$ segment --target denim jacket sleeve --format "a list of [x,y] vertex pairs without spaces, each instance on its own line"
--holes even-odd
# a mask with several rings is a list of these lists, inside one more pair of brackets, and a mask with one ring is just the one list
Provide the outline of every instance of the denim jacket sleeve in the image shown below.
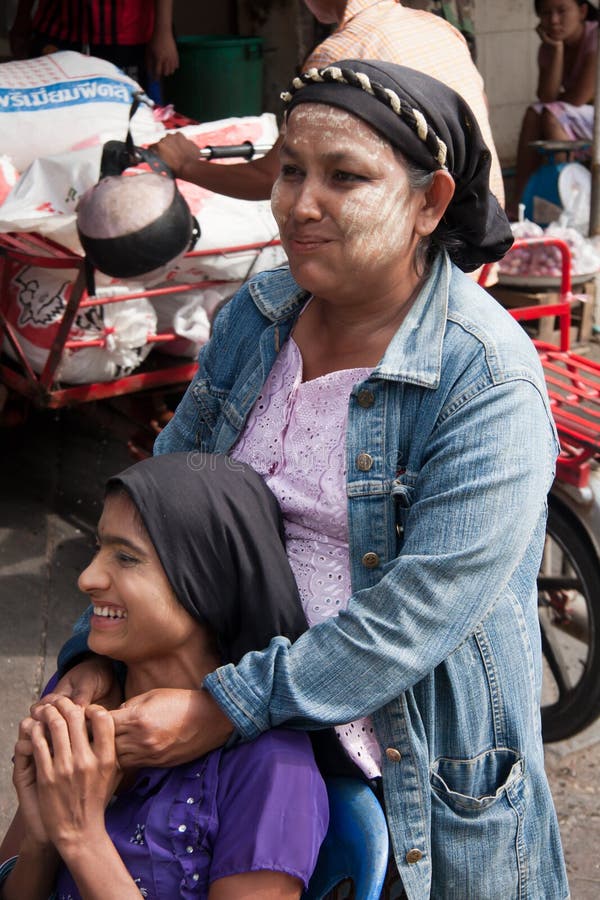
[[[556,442],[547,405],[536,379],[515,375],[455,385],[428,438],[418,472],[406,472],[402,482],[410,484],[410,504],[404,524],[404,541],[396,558],[383,560],[379,580],[353,594],[346,612],[309,630],[292,646],[282,638],[274,638],[266,650],[247,654],[237,666],[225,665],[207,677],[203,683],[231,719],[240,734],[249,740],[265,729],[283,724],[309,729],[352,720],[379,709],[426,676],[472,634],[501,597],[512,579],[519,580],[519,566],[533,545],[537,557],[528,568],[536,575],[544,529],[547,495],[553,476]],[[350,545],[353,559],[366,548]]]

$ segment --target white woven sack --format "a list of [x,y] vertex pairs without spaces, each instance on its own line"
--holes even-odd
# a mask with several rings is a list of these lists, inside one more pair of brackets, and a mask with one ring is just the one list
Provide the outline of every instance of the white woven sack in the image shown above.
[[[36,158],[101,143],[110,139],[124,140],[127,134],[129,115],[133,94],[141,90],[140,86],[112,63],[72,51],[62,51],[30,60],[18,60],[0,64],[0,154],[8,155],[20,173]],[[164,126],[155,120],[151,108],[143,103],[132,118],[131,130],[134,143],[141,145],[159,140],[166,132]]]

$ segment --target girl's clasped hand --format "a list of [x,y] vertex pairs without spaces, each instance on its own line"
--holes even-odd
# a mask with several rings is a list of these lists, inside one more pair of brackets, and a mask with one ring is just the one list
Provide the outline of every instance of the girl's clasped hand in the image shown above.
[[114,736],[114,722],[109,712],[101,706],[91,705],[85,709],[63,696],[51,704],[41,705],[37,719],[27,718],[21,723],[15,753],[13,780],[19,799],[24,822],[28,834],[42,846],[54,845],[60,854],[63,848],[98,836],[103,830],[105,808],[121,777],[121,770],[117,760]]

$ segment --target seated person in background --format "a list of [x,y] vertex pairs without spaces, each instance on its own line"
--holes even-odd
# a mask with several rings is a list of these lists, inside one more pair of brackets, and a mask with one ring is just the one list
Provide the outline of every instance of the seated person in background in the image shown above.
[[145,88],[149,88],[149,80],[171,75],[179,64],[178,52],[173,33],[173,0],[118,0],[89,0],[85,3],[76,3],[72,0],[36,0],[18,0],[14,21],[9,33],[11,52],[16,59],[35,57],[60,50],[74,50],[104,59],[116,65]]
[[[277,729],[251,742],[170,768],[121,770],[115,755],[115,733],[119,732],[118,715],[98,706],[80,707],[65,698],[43,707],[42,721],[23,720],[15,750],[14,782],[21,805],[0,852],[19,855],[2,888],[2,900],[46,900],[54,888],[58,897],[94,899],[103,897],[134,898],[237,900],[241,897],[298,898],[312,873],[328,821],[327,795],[306,734]],[[216,455],[168,454],[143,461],[110,479],[98,528],[98,554],[80,576],[79,585],[93,603],[88,648],[126,664],[124,699],[163,688],[197,689],[205,675],[224,662],[238,662],[247,650],[262,647],[278,634],[293,640],[307,627],[284,546],[281,512],[272,493],[251,467]]]
[[[335,32],[311,52],[301,71],[332,65],[343,58],[376,59],[409,67],[438,79],[461,95],[473,112],[491,156],[490,188],[502,206],[505,199],[501,170],[491,131],[483,81],[473,62],[465,39],[452,25],[432,13],[405,8],[395,0],[303,0],[321,24],[337,25]],[[279,156],[282,137],[265,156],[249,163],[222,166],[199,160],[196,145],[181,134],[170,134],[153,147],[178,177],[198,184],[215,192],[250,200],[268,199],[280,169]]]
[[541,20],[536,30],[541,39],[538,57],[539,71],[537,93],[540,102],[528,107],[522,123],[517,153],[515,196],[518,200],[522,195],[529,178],[542,162],[542,156],[530,143],[539,140],[572,140],[592,138],[594,113],[595,76],[598,45],[598,10],[583,0],[534,0],[535,11]]

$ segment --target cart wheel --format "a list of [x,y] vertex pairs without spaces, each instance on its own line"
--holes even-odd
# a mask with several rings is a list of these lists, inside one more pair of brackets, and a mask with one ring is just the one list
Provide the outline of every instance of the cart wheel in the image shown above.
[[538,609],[541,629],[544,666],[542,697],[542,728],[544,741],[551,742],[565,739],[574,735],[591,723],[600,713],[600,561],[588,544],[582,539],[551,496],[544,552],[538,580]]

